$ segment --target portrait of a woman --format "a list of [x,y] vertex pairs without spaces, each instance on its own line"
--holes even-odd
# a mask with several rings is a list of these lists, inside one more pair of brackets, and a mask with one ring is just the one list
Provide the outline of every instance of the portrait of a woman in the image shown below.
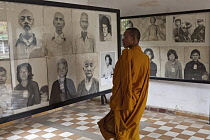
[[165,77],[169,78],[182,79],[182,67],[180,61],[178,60],[178,56],[175,50],[171,49],[167,52],[167,56],[168,60],[165,64]]
[[150,61],[150,76],[156,76],[157,72],[157,65],[152,61],[154,58],[154,53],[152,49],[148,48],[146,49],[145,49],[144,53],[149,57]]
[[202,79],[202,77],[205,73],[206,72],[206,68],[204,64],[199,61],[200,57],[201,59],[200,55],[200,51],[196,49],[195,49],[193,50],[192,51],[190,57],[191,60],[192,58],[192,61],[188,62],[185,67],[184,72],[184,79],[193,80],[204,80],[206,79]]
[[113,72],[112,59],[110,55],[108,54],[106,54],[105,57],[105,66],[103,68],[102,77],[105,77],[105,79],[110,78],[112,78]]
[[38,83],[32,80],[34,75],[33,76],[32,69],[32,68],[30,64],[28,63],[23,63],[17,66],[17,81],[20,83],[13,89],[23,91],[23,98],[24,96],[28,98],[27,105],[28,106],[32,106],[36,104],[40,104],[41,100],[41,97],[39,89]]
[[111,27],[110,20],[106,17],[108,16],[103,15],[100,21],[100,25],[101,31],[100,30],[101,36],[100,34],[101,40],[102,41],[111,41],[112,39]]

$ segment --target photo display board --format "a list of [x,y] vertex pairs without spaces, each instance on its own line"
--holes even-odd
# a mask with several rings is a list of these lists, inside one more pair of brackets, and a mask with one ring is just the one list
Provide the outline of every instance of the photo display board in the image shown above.
[[[175,13],[171,13],[148,15],[143,16],[123,17],[121,19],[121,38],[123,38],[124,31],[128,28],[134,27],[140,30],[141,36],[140,43],[143,53],[147,54],[150,60],[150,75],[151,79],[179,81],[187,82],[204,83],[210,84],[210,78],[209,74],[210,70],[210,48],[209,50],[210,44],[209,39],[210,33],[209,26],[210,21],[209,20],[210,14],[209,10],[202,10],[197,11],[192,11]],[[121,50],[123,50],[123,46],[121,43]]]
[[46,2],[26,1],[17,2],[12,0],[5,2],[0,2],[0,123],[2,123],[19,118],[62,106],[67,104],[90,98],[94,95],[99,96],[99,93],[108,90],[112,89],[112,79],[114,67],[118,57],[119,40],[120,26],[119,10],[114,9],[102,8],[54,2]]

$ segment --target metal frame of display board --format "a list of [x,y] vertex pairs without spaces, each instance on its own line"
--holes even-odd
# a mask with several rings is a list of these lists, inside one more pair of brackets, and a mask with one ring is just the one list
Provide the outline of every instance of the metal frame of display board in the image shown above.
[[[118,57],[120,56],[121,50],[117,48],[121,48],[120,47],[120,42],[121,42],[118,38],[120,38],[120,10],[116,9],[105,8],[101,7],[88,6],[84,5],[72,4],[67,3],[55,2],[46,1],[38,0],[0,0],[2,2],[11,2],[23,4],[27,4],[45,6],[51,6],[65,8],[71,8],[85,10],[97,11],[104,12],[108,12],[115,13],[117,21],[116,21],[117,31],[117,46],[112,46],[115,47],[116,47],[118,52]],[[100,91],[100,92],[87,95],[72,99],[62,102],[43,107],[28,111],[17,114],[14,114],[10,116],[0,118],[0,124],[15,120],[22,118],[31,116],[32,115],[46,111],[60,107],[71,104],[89,99],[106,94],[111,93],[111,89],[106,89],[108,90]]]
[[[198,13],[209,12],[210,14],[210,9],[204,9],[202,10],[183,11],[179,12],[163,13],[155,14],[143,15],[127,16],[119,18],[122,19],[120,20],[125,19],[141,18],[145,17],[160,16],[169,16],[174,15],[187,14]],[[159,80],[171,81],[184,82],[197,83],[206,84],[210,84],[210,72],[209,73],[209,80],[205,81],[206,80],[192,80],[180,79],[176,79],[161,77],[156,77],[151,76],[150,79]],[[119,49],[121,50],[122,48],[121,49],[122,45]],[[209,61],[210,59],[210,54],[209,56]],[[210,36],[210,32],[209,30],[209,34]],[[209,46],[210,48],[210,43]],[[210,70],[210,68],[208,69]],[[210,65],[210,62],[209,63]]]

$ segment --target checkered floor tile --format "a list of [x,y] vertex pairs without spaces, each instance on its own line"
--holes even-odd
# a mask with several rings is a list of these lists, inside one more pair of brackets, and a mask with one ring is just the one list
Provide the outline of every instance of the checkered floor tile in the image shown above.
[[[97,124],[98,121],[109,112],[110,109],[108,105],[100,105],[100,103],[95,101],[88,100],[64,107],[63,110],[56,111],[39,117],[30,119],[24,122],[0,128],[0,139],[9,140],[103,140]],[[141,140],[206,140],[210,139],[210,125],[208,125],[206,120],[203,120],[173,115],[160,113],[149,111],[145,111],[145,112],[141,120],[141,126],[146,125],[140,131]]]

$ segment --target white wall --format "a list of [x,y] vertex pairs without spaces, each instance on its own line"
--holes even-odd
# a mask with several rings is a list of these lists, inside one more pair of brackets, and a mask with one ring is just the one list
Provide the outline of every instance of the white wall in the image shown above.
[[202,114],[206,116],[208,116],[210,104],[210,85],[208,84],[191,83],[181,82],[168,81],[156,80],[150,80],[149,94],[148,99],[147,105],[155,106],[161,108],[167,108],[175,110],[192,112],[198,114]]

